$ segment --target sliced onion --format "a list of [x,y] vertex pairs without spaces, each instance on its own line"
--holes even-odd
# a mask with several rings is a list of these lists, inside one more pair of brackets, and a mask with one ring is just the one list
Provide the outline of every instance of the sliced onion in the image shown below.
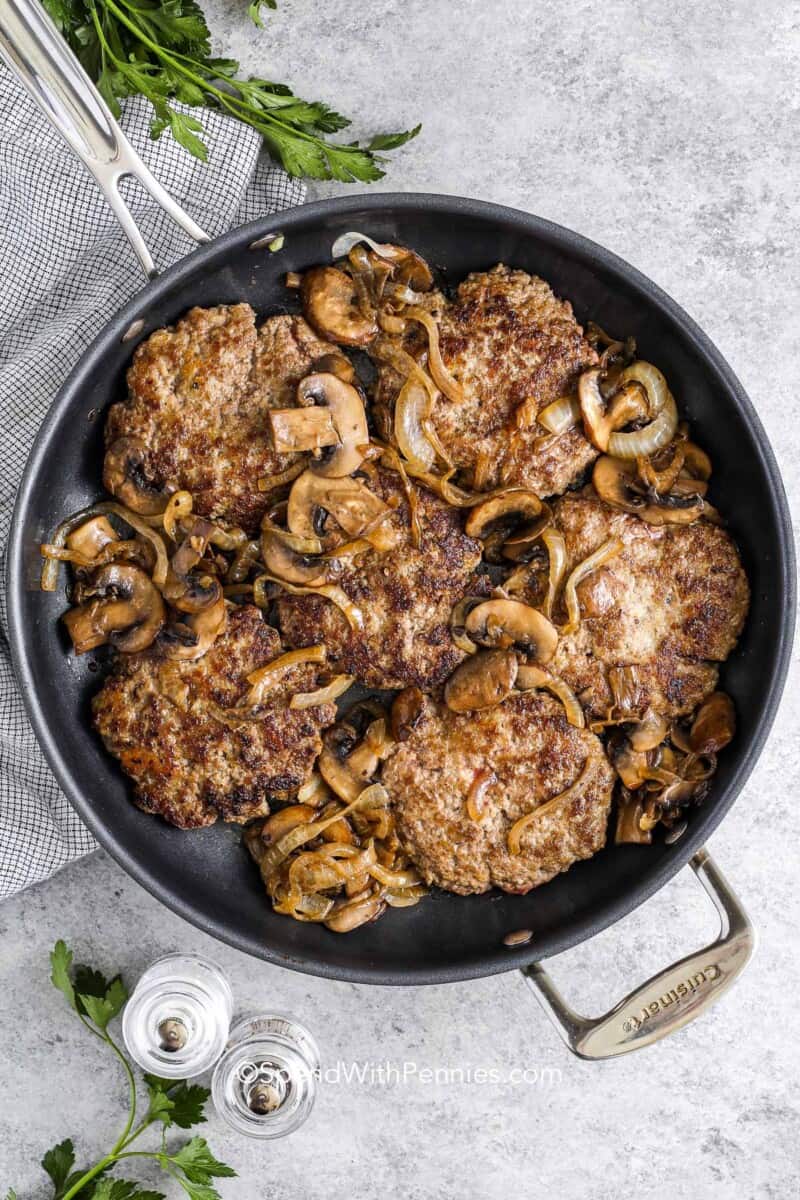
[[516,682],[516,687],[522,691],[540,689],[548,691],[556,697],[563,705],[568,723],[574,727],[585,728],[585,717],[581,706],[575,695],[564,680],[550,675],[536,665],[530,664],[521,664],[518,670]]
[[608,451],[611,456],[628,460],[650,456],[670,443],[676,432],[678,421],[677,407],[672,394],[668,392],[663,408],[655,419],[642,429],[630,432],[613,433],[609,440]]
[[396,471],[399,475],[409,506],[409,519],[413,546],[417,549],[421,548],[422,542],[422,531],[419,516],[419,495],[410,480],[406,466],[394,447],[381,443],[374,443],[380,451],[381,459],[388,469]]
[[429,346],[428,351],[428,363],[431,375],[438,389],[453,402],[460,403],[463,399],[463,392],[460,386],[447,369],[441,356],[439,340],[439,327],[431,313],[421,308],[415,307],[410,307],[405,310],[404,315],[422,324],[428,335]]
[[409,907],[415,905],[428,894],[427,888],[422,884],[397,891],[389,890],[385,891],[383,897],[386,903],[390,907],[396,908]]
[[264,694],[272,689],[278,682],[277,676],[287,669],[302,664],[314,663],[319,664],[325,662],[327,655],[326,647],[321,644],[286,652],[247,676],[247,681],[251,686],[246,699],[242,702],[241,707],[255,707],[262,702]]
[[369,867],[369,874],[385,886],[400,890],[418,885],[421,881],[419,874],[415,869],[400,871],[391,871],[377,863]]
[[548,551],[549,561],[548,587],[542,610],[547,619],[552,619],[553,610],[560,585],[566,570],[567,562],[566,544],[564,536],[560,531],[553,528],[546,528],[541,534],[541,539]]
[[472,821],[479,822],[485,818],[487,811],[484,805],[485,795],[488,789],[496,780],[496,775],[488,767],[483,767],[476,772],[468,793],[465,804],[467,814]]
[[581,418],[580,402],[576,395],[561,397],[549,404],[539,412],[536,419],[549,433],[559,435],[578,424]]
[[572,799],[579,791],[583,785],[589,770],[589,759],[587,758],[577,779],[564,791],[555,796],[516,821],[509,831],[507,841],[509,854],[518,855],[521,851],[521,837],[526,828],[538,818],[551,811],[559,805]]
[[345,818],[352,812],[387,805],[389,799],[388,794],[380,784],[373,784],[360,792],[352,802],[329,816],[309,823],[297,826],[271,846],[267,847],[259,862],[262,877],[266,884],[277,867],[297,849],[320,834],[336,822]]
[[328,685],[310,693],[298,693],[292,696],[289,707],[295,711],[333,702],[346,692],[353,684],[355,677],[351,675],[341,674],[334,677]]
[[300,460],[281,472],[272,475],[259,477],[257,481],[257,489],[262,492],[269,492],[295,480],[307,467],[308,455],[303,455]]
[[307,782],[298,790],[297,799],[299,803],[307,804],[313,807],[319,807],[330,798],[330,791],[318,771],[315,771]]
[[315,587],[307,587],[291,584],[269,573],[263,573],[254,583],[254,599],[259,606],[264,607],[270,602],[264,597],[263,586],[264,581],[273,582],[291,594],[319,596],[335,604],[342,612],[352,629],[359,631],[364,628],[364,617],[360,608],[354,604],[340,586],[333,584],[321,584]]
[[192,514],[193,498],[189,491],[179,491],[172,494],[162,515],[163,528],[165,532],[173,541],[177,541],[177,536],[176,522]]
[[623,542],[617,538],[611,538],[606,541],[592,554],[576,566],[568,577],[564,590],[564,600],[568,617],[567,624],[560,629],[562,636],[574,633],[580,626],[580,607],[576,588],[584,578],[619,554],[623,548]]
[[[152,575],[153,582],[160,587],[166,582],[168,567],[168,557],[163,537],[138,516],[122,505],[111,501],[104,501],[89,507],[69,517],[58,526],[53,536],[51,544],[55,548],[63,547],[69,533],[91,516],[112,514],[119,517],[139,535],[151,543],[155,550],[156,560]],[[57,560],[49,557],[42,571],[41,588],[45,591],[55,591],[57,584]]]
[[351,231],[342,234],[335,240],[331,248],[331,253],[333,260],[348,257],[352,249],[361,243],[365,244],[381,257],[393,257],[395,247],[391,244],[380,244],[367,235],[355,231]]
[[408,378],[404,384],[396,400],[394,415],[394,433],[400,451],[409,464],[421,471],[428,471],[434,465],[436,457],[434,447],[424,433],[422,423],[430,414],[430,397],[427,391],[416,378]]

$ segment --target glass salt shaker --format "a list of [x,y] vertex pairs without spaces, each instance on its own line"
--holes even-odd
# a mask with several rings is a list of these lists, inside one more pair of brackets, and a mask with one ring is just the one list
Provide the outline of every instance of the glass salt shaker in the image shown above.
[[228,1038],[233,1009],[232,991],[226,975],[214,962],[200,957],[176,953],[157,959],[141,976],[124,1010],[123,1017],[123,1038],[130,1054],[144,1070],[165,1078],[189,1078],[211,1068],[223,1052]]
[[288,1016],[272,1014],[241,1017],[232,1027],[228,1044],[214,1071],[212,1082],[212,1096],[216,1112],[231,1128],[244,1135],[261,1139],[275,1139],[293,1132],[308,1118],[316,1097],[320,1061],[318,1047],[313,1037],[299,1022]]

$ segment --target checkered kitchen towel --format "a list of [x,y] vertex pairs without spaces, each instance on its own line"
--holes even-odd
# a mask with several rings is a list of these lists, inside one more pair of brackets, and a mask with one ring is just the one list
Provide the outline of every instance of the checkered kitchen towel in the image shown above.
[[[17,486],[36,431],[69,370],[109,317],[144,284],[140,266],[90,176],[61,141],[5,66],[0,62],[0,468],[0,554],[4,550]],[[72,859],[95,849],[95,842],[62,795],[43,758],[27,720],[11,668],[5,636],[4,588],[0,611],[0,896],[8,895],[46,877]],[[121,125],[156,177],[211,236],[258,216],[303,202],[304,186],[259,160],[260,139],[255,132],[228,118],[205,110],[197,113],[205,127],[209,156],[205,165],[192,158],[166,134],[156,143],[148,138],[149,106],[138,97],[128,102]],[[185,237],[138,186],[128,192],[135,218],[160,267],[176,260],[190,248]]]

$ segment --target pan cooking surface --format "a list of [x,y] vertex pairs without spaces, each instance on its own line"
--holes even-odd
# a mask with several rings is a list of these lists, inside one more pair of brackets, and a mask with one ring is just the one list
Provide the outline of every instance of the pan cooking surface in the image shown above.
[[[169,906],[208,932],[248,952],[296,970],[378,984],[436,982],[489,974],[561,951],[598,931],[638,905],[678,870],[724,816],[752,768],[774,717],[788,664],[794,613],[794,561],[787,507],[776,465],[756,414],[729,368],[694,323],[658,289],[619,259],[563,229],[514,210],[446,197],[372,195],[323,202],[253,223],[196,251],[148,286],[115,317],[66,382],[37,440],[19,494],[8,552],[7,574],[12,650],[28,710],[53,771],[83,819],[124,868]],[[89,702],[101,679],[98,671],[71,655],[58,618],[66,605],[63,590],[50,595],[39,592],[39,546],[64,516],[96,500],[101,492],[102,432],[106,408],[123,393],[125,371],[136,343],[192,307],[248,301],[262,318],[292,309],[282,276],[329,259],[333,239],[351,229],[415,248],[455,285],[466,273],[504,262],[545,277],[557,294],[571,301],[578,318],[637,339],[639,354],[664,369],[682,412],[692,421],[694,435],[714,460],[711,497],[727,515],[753,590],[751,613],[739,646],[722,670],[721,684],[737,705],[739,733],[720,761],[709,800],[692,814],[686,835],[673,845],[610,847],[525,897],[493,893],[465,898],[439,893],[342,938],[318,926],[293,922],[272,912],[237,827],[221,825],[189,834],[136,810],[122,774],[89,726]],[[286,238],[278,254],[250,244],[278,225]],[[503,946],[503,936],[522,927],[534,930],[533,941],[514,950]],[[140,318],[145,322],[135,339],[123,342],[122,335]]]

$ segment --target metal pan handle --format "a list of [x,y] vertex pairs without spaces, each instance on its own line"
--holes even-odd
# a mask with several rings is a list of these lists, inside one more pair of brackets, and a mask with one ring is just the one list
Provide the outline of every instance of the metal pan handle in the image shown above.
[[38,0],[0,0],[0,54],[51,123],[93,175],[149,278],[157,273],[153,258],[119,190],[119,180],[125,176],[134,176],[164,211],[197,243],[209,242],[209,237],[161,186],[138,156],[119,127],[101,96],[43,8]]
[[526,981],[570,1050],[580,1058],[597,1060],[618,1056],[647,1046],[674,1032],[699,1016],[729,989],[751,958],[757,943],[756,933],[744,909],[728,883],[705,849],[701,849],[693,857],[690,864],[717,908],[720,918],[720,934],[710,945],[666,968],[634,990],[603,1016],[591,1019],[580,1016],[566,1002],[541,963],[535,962],[522,969]]

